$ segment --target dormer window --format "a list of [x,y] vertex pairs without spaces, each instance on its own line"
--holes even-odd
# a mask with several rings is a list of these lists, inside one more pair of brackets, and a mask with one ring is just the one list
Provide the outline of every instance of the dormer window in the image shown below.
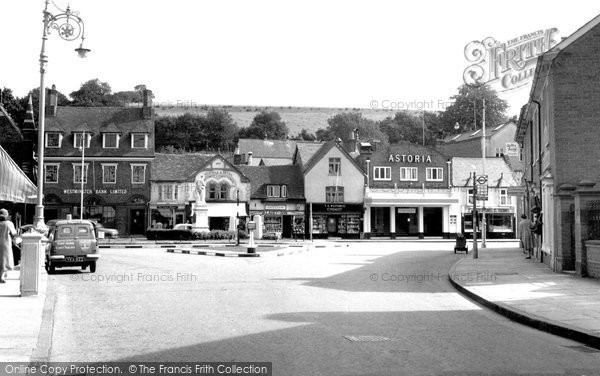
[[121,136],[117,133],[103,133],[103,148],[118,148],[120,137]]
[[147,149],[148,139],[148,134],[140,133],[132,133],[131,136],[131,148],[134,149]]
[[61,133],[57,132],[47,132],[46,134],[45,147],[50,148],[60,148],[62,144],[62,140],[63,136]]
[[81,148],[82,144],[82,140],[84,140],[84,133],[85,135],[85,142],[84,146],[85,148],[89,148],[90,146],[91,134],[86,132],[86,133],[81,132],[83,133],[74,133],[74,147],[77,148]]
[[287,197],[287,186],[285,185],[268,185],[267,188],[267,197],[279,198],[283,198]]

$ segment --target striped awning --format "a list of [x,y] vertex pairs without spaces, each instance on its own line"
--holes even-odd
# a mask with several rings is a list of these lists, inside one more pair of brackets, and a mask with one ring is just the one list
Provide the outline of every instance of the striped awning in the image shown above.
[[2,147],[0,145],[0,201],[6,201],[18,203],[24,203],[35,204],[37,196],[37,188],[31,181]]

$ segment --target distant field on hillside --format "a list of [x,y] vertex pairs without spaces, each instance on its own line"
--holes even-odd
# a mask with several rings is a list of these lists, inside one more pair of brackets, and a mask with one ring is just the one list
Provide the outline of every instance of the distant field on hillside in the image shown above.
[[[354,109],[350,108],[284,107],[265,107],[243,106],[221,106],[217,108],[221,108],[227,110],[239,127],[248,127],[256,114],[263,110],[278,112],[289,129],[289,134],[294,136],[301,132],[302,129],[307,129],[310,133],[314,133],[319,129],[328,127],[327,120],[337,114],[345,112],[358,112],[362,113],[364,117],[376,121],[382,120],[389,116],[393,116],[395,112],[391,110]],[[206,114],[209,106],[195,106],[191,107],[171,106],[156,106],[155,111],[158,116],[177,116],[185,113],[200,114]]]

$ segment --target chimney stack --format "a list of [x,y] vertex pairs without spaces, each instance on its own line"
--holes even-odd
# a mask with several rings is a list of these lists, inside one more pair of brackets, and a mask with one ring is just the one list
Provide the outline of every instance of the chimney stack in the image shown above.
[[144,89],[142,93],[143,109],[143,118],[148,119],[153,118],[152,99],[153,94],[151,90],[147,89]]
[[252,165],[253,158],[253,154],[250,150],[248,153],[247,165]]
[[47,89],[46,99],[45,114],[48,117],[55,117],[57,112],[58,98],[56,87],[55,85],[52,85],[52,87]]

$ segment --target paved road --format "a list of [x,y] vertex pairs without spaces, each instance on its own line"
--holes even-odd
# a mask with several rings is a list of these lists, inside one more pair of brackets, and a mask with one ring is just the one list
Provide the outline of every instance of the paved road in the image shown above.
[[463,298],[448,284],[446,273],[453,262],[466,255],[454,255],[444,243],[353,243],[336,247],[318,248],[306,253],[275,258],[223,258],[167,253],[163,250],[140,249],[104,250],[97,272],[64,271],[50,277],[50,292],[55,295],[55,317],[50,361],[272,361],[275,375],[309,375],[526,374],[546,375],[557,374],[589,375],[600,374],[600,353],[579,351],[576,343],[516,324]]

